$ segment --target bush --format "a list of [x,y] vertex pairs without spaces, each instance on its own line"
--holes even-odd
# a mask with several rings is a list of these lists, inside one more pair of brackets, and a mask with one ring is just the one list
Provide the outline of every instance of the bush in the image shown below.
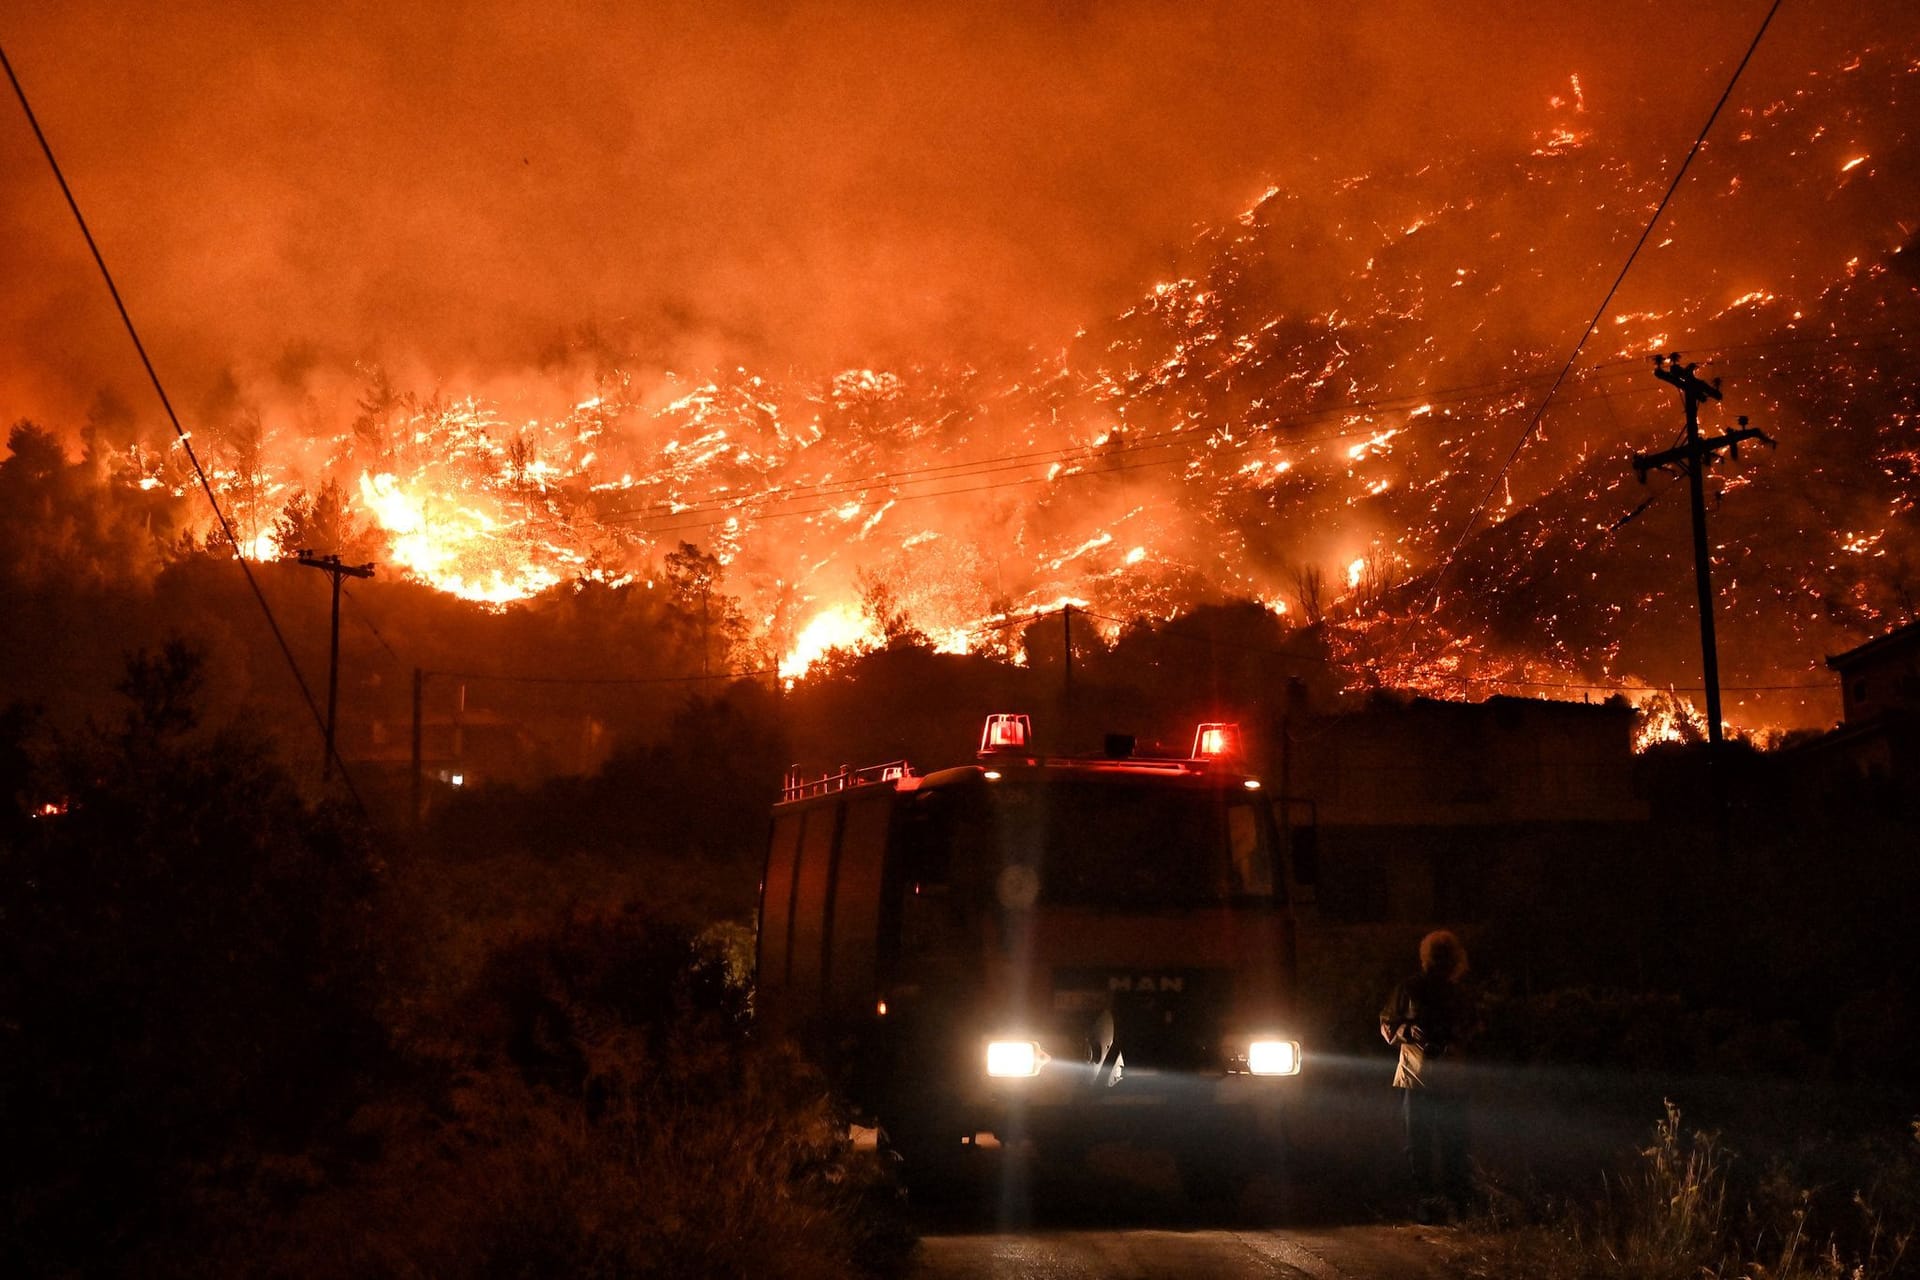
[[352,821],[308,802],[256,734],[200,723],[201,660],[176,645],[130,662],[123,721],[58,740],[16,710],[0,720],[0,1005],[0,1099],[10,1172],[0,1196],[0,1270],[7,1274],[579,1276],[845,1275],[894,1269],[910,1243],[879,1162],[854,1158],[844,1117],[818,1075],[789,1047],[755,1039],[740,968],[741,930],[669,924],[637,908],[554,908],[555,901],[604,902],[640,890],[654,864],[633,857],[614,879],[605,859],[539,861],[533,839],[462,877],[420,861],[396,885]]
[[269,1245],[255,1240],[224,1269],[253,1274],[424,1274],[458,1276],[835,1276],[884,1273],[900,1267],[910,1243],[891,1183],[875,1161],[855,1158],[845,1117],[817,1073],[787,1045],[758,1042],[746,1016],[747,991],[732,979],[723,951],[631,909],[573,912],[554,927],[503,940],[463,1004],[417,1047],[422,1065],[440,1080],[411,1102],[362,1117],[382,1153],[347,1185],[311,1196]]
[[267,745],[253,732],[201,725],[195,710],[202,666],[195,653],[177,645],[132,659],[123,689],[131,703],[123,723],[53,744],[25,786],[29,805],[65,802],[65,812],[8,826],[0,853],[0,1098],[11,1172],[0,1211],[0,1270],[112,1270],[143,1250],[200,1234],[202,1194],[297,1155],[320,1155],[385,1064],[385,1039],[374,1013],[377,960],[370,940],[378,866],[354,828],[333,812],[308,806]]

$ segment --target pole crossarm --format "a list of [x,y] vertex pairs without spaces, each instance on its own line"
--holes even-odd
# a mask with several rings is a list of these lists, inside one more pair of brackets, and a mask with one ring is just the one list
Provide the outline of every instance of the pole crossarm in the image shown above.
[[1711,462],[1714,455],[1726,450],[1737,460],[1739,443],[1756,439],[1770,448],[1777,446],[1777,442],[1760,429],[1743,426],[1748,419],[1741,417],[1742,427],[1714,437],[1706,437],[1693,444],[1682,445],[1654,453],[1633,456],[1633,466],[1643,484],[1648,472],[1678,463],[1682,471],[1697,458]]
[[303,566],[319,569],[332,575],[365,579],[373,576],[375,564],[371,562],[355,565],[343,563],[338,554],[318,555],[308,550],[301,550],[298,554],[298,563]]
[[1722,398],[1721,380],[1716,378],[1710,384],[1697,376],[1698,362],[1683,364],[1677,352],[1667,356],[1655,355],[1653,361],[1656,367],[1656,377],[1675,386],[1696,402],[1709,398],[1717,401]]

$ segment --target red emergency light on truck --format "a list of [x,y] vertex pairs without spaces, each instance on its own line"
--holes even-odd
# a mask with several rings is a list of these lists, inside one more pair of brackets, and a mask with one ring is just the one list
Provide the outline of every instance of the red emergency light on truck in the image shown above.
[[1116,1136],[1162,1141],[1216,1172],[1280,1139],[1284,1102],[1303,1065],[1294,1009],[1295,931],[1288,886],[1310,877],[1304,855],[1293,868],[1261,782],[1240,771],[1238,726],[1202,725],[1191,758],[1141,759],[1119,738],[1102,758],[1048,756],[1036,749],[1028,716],[1002,713],[986,721],[977,762],[920,776],[903,762],[789,783],[774,810],[760,909],[757,1015],[810,1046],[913,1169],[934,1164],[980,1132],[1069,1148]]

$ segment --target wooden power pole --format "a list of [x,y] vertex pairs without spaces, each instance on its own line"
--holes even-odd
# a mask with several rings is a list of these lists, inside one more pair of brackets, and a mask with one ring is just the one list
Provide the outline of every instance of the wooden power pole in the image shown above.
[[337,554],[318,556],[307,550],[301,550],[298,557],[299,565],[315,568],[330,575],[332,591],[329,670],[327,708],[325,728],[325,755],[323,763],[323,780],[330,780],[336,757],[336,724],[339,654],[339,630],[341,585],[343,577],[371,578],[375,567],[373,563],[345,565]]
[[423,696],[426,671],[416,666],[413,671],[412,694],[410,801],[411,826],[416,833],[420,830],[423,819],[423,752],[422,729]]
[[1737,458],[1739,443],[1754,438],[1771,447],[1775,442],[1758,429],[1749,427],[1747,416],[1738,417],[1738,428],[1708,439],[1700,436],[1697,411],[1705,400],[1721,401],[1720,378],[1710,384],[1697,377],[1698,363],[1682,364],[1678,352],[1670,356],[1654,356],[1656,377],[1676,387],[1683,394],[1686,442],[1656,453],[1635,455],[1631,463],[1643,485],[1650,470],[1674,467],[1688,476],[1691,503],[1692,531],[1710,749],[1717,754],[1722,738],[1721,705],[1710,571],[1712,554],[1707,535],[1703,472],[1723,450]]
[[1070,702],[1073,692],[1072,614],[1072,604],[1065,604],[1062,609],[1064,656],[1063,681],[1063,695]]

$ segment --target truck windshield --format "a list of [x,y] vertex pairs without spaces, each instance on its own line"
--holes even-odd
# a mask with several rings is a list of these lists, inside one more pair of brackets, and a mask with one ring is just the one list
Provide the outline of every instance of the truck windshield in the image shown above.
[[1031,868],[1040,901],[1063,905],[1196,906],[1271,899],[1273,891],[1271,822],[1264,803],[1251,794],[1211,788],[1176,787],[1135,780],[1053,780],[1028,782],[1009,780],[990,791],[985,835],[998,849],[978,851],[989,866]]

